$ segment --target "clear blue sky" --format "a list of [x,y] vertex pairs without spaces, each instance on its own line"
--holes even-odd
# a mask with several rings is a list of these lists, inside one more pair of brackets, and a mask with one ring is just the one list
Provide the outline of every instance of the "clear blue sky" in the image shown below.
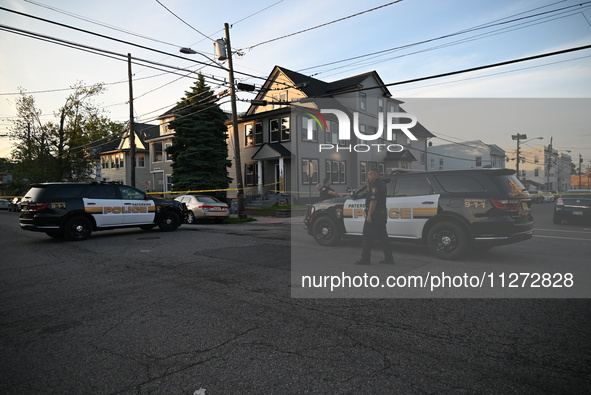
[[[231,23],[231,46],[243,55],[235,57],[235,71],[265,78],[276,64],[329,82],[375,69],[386,84],[591,44],[591,2],[528,0],[405,0],[394,3],[384,0],[353,1],[349,0],[273,0],[200,2],[185,0],[51,0],[0,0],[0,7],[47,19],[176,55],[179,47],[190,47],[207,55],[186,55],[181,59],[51,24],[1,10],[1,24],[97,48],[204,73],[215,90],[222,90],[228,74],[219,68],[199,64],[193,61],[210,63],[207,57],[213,57],[213,39],[223,38],[223,23]],[[128,120],[127,62],[46,42],[0,30],[0,134],[6,134],[10,118],[15,116],[14,102],[19,86],[33,94],[47,121],[64,102],[68,88],[79,81],[89,84],[104,82],[109,90],[98,99],[113,120]],[[451,77],[391,87],[394,98],[591,98],[591,49],[553,57]],[[134,100],[137,122],[150,122],[176,102],[192,84],[192,79],[134,64]],[[591,159],[591,121],[581,130],[579,118],[574,126],[567,125],[553,138],[555,148],[573,150],[572,155],[582,154],[587,164]],[[456,141],[480,139],[508,150],[514,148],[508,132],[498,135],[476,130],[445,130],[446,139]],[[0,156],[9,156],[9,139],[0,137]],[[237,74],[241,81],[259,85],[264,81]],[[251,99],[252,94],[240,93],[238,98]],[[521,129],[521,133],[536,134],[535,130]]]

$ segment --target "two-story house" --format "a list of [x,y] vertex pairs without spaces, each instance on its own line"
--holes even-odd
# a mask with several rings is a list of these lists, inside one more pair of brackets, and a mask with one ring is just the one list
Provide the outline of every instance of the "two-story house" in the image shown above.
[[428,170],[458,169],[477,168],[487,167],[498,168],[505,168],[505,151],[494,144],[487,144],[479,140],[457,143],[428,146]]
[[[234,142],[230,122],[228,146],[239,144],[246,197],[273,194],[283,194],[299,201],[317,198],[318,193],[315,186],[326,178],[331,179],[333,188],[339,192],[345,192],[347,187],[355,188],[366,182],[367,172],[373,168],[378,168],[383,175],[388,170],[400,168],[426,170],[425,158],[427,139],[435,136],[418,123],[409,129],[417,140],[413,140],[401,130],[393,130],[391,139],[386,140],[387,113],[404,113],[400,101],[393,99],[378,74],[374,71],[332,82],[325,82],[276,65],[245,115],[238,119],[239,142]],[[328,112],[320,114],[320,108],[338,110],[351,120],[351,129],[356,126],[361,135],[368,135],[367,139],[360,138],[350,130],[350,139],[342,139],[339,131],[340,123],[337,114]],[[236,179],[235,167],[230,168],[230,178]],[[227,197],[236,197],[235,192],[231,190]],[[379,131],[384,131],[379,139],[370,136],[380,136]],[[229,188],[236,188],[235,182]],[[228,157],[233,160],[233,152]],[[394,143],[397,147],[389,149]]]
[[[97,178],[107,181],[114,181],[129,185],[131,177],[131,161],[129,131],[127,131],[122,138],[114,140],[101,146],[99,154],[100,160],[100,166]],[[135,143],[135,169],[136,187],[147,191],[151,191],[151,179],[149,157],[149,148],[148,141],[158,135],[159,125],[137,123],[134,125]]]

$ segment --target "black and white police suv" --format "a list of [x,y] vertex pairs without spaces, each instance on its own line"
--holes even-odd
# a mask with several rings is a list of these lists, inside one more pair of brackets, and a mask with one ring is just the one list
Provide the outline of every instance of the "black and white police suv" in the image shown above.
[[171,200],[154,198],[135,188],[120,184],[91,182],[93,183],[50,183],[34,184],[21,201],[20,227],[24,230],[43,232],[54,238],[64,237],[69,240],[77,241],[87,239],[94,230],[104,230],[127,227],[139,227],[146,230],[157,226],[163,231],[173,231],[181,225],[186,211],[184,204]]
[[[495,246],[509,244],[529,239],[533,236],[533,218],[531,214],[531,198],[511,169],[469,169],[414,172],[401,172],[390,174],[382,178],[387,184],[387,205],[388,215],[387,228],[389,236],[398,240],[417,241],[425,243],[433,254],[442,259],[452,260],[459,259],[472,249],[485,250]],[[353,192],[349,198],[337,198],[309,205],[303,225],[320,245],[336,245],[343,235],[361,235],[365,218],[365,199],[367,187],[363,186]]]

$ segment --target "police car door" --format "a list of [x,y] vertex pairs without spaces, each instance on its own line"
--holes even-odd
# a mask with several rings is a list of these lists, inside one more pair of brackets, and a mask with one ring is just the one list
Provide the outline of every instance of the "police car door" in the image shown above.
[[343,219],[346,231],[349,234],[362,234],[365,220],[365,200],[367,192],[367,187],[365,186],[355,192],[355,198],[346,200],[343,207]]
[[123,218],[120,211],[121,207],[121,200],[118,196],[113,185],[111,184],[94,184],[89,186],[83,198],[83,200],[85,211],[93,216],[98,227],[123,225]]
[[439,194],[436,194],[427,176],[422,174],[413,174],[411,175],[401,175],[392,179],[388,189],[387,207],[388,211],[388,219],[387,226],[389,235],[404,238],[421,238],[423,229],[426,223],[429,219],[437,214]]
[[143,192],[132,187],[123,185],[117,185],[118,188],[121,194],[122,210],[124,220],[123,221],[125,225],[134,224],[146,224],[154,222],[155,214],[155,204],[153,200]]

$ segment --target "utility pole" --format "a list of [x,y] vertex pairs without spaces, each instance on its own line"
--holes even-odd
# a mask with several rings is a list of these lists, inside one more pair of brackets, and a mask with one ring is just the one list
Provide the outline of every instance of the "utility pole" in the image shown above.
[[238,218],[242,219],[246,217],[244,213],[245,204],[244,199],[243,181],[242,174],[240,152],[240,144],[238,126],[237,117],[236,96],[234,80],[234,74],[230,39],[229,28],[229,23],[224,24],[226,40],[225,41],[227,52],[229,71],[229,77],[231,100],[232,120],[232,124],[234,144],[234,153],[237,188],[237,210]]
[[582,183],[582,165],[583,161],[582,156],[583,155],[579,154],[579,188],[577,189],[581,189],[583,188]]
[[552,146],[553,137],[551,137],[550,143],[547,150],[548,152],[547,159],[548,161],[546,166],[547,178],[546,188],[548,191],[551,190],[550,183],[550,174],[552,166],[553,147]]
[[130,147],[130,185],[135,187],[136,181],[136,168],[135,164],[136,160],[136,148],[135,141],[134,120],[133,97],[132,75],[131,62],[131,55],[132,54],[128,53],[128,71],[129,93],[129,133],[128,135]]
[[520,140],[527,139],[527,135],[525,134],[519,134],[519,133],[515,135],[512,135],[512,139],[517,141],[517,148],[516,152],[517,156],[516,161],[517,159],[516,166],[516,170],[517,174],[516,176],[519,181],[520,177],[520,160],[521,162],[520,153]]

